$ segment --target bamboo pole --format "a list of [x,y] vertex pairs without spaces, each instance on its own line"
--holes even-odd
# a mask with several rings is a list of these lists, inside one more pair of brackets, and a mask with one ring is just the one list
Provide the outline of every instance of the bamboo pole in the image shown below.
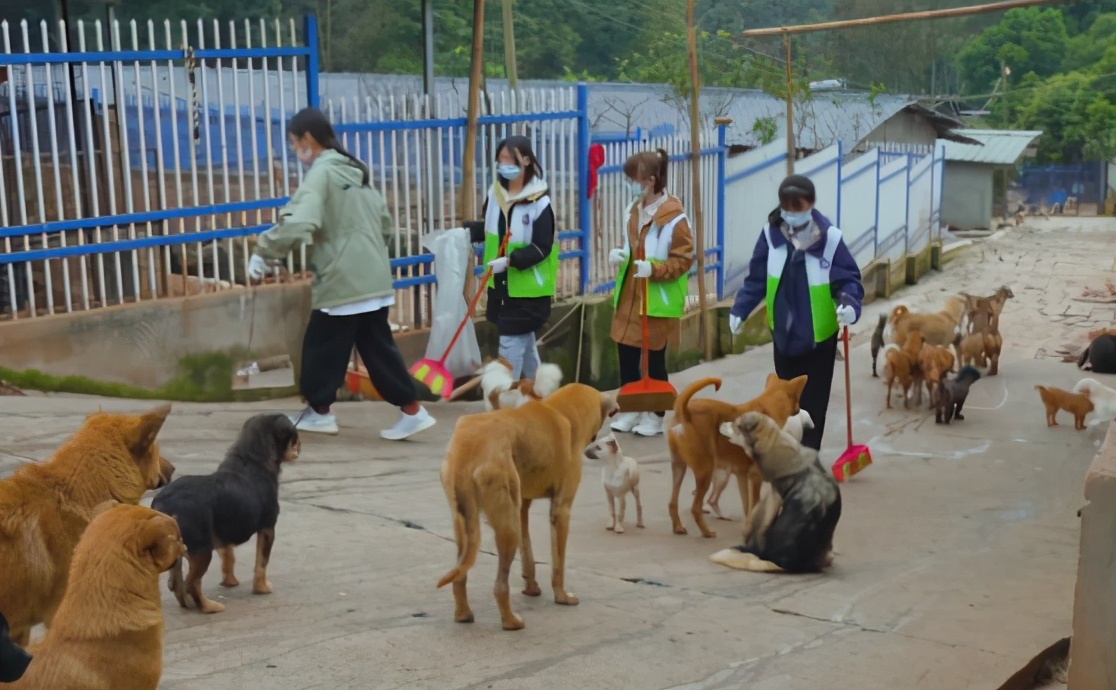
[[1063,4],[1067,0],[1005,0],[1000,2],[946,9],[919,11],[854,19],[790,26],[747,30],[742,32],[743,37],[777,36],[781,34],[795,34],[859,27],[906,21],[927,20],[970,16],[978,14],[1007,11],[1011,9],[1050,4]]
[[706,361],[713,361],[713,339],[710,332],[711,323],[706,302],[707,295],[705,269],[704,225],[701,191],[701,148],[699,110],[700,87],[697,54],[697,39],[695,13],[696,0],[688,0],[687,15],[690,71],[691,79],[690,116],[691,142],[691,166],[692,190],[690,206],[694,222],[693,232],[695,237],[701,331]]
[[[477,218],[476,203],[477,192],[476,183],[476,147],[478,135],[479,95],[483,74],[483,49],[485,6],[485,0],[474,0],[474,18],[470,77],[467,110],[467,118],[462,176],[462,202],[461,215],[463,220],[472,220]],[[470,259],[465,286],[466,295],[474,291],[475,279],[473,268],[474,261]]]
[[796,154],[795,136],[793,130],[793,97],[794,93],[793,82],[792,45],[789,31],[784,31],[784,37],[786,60],[786,130],[787,152],[787,176],[794,174]]
[[503,0],[503,22],[505,69],[510,89],[515,93],[518,89],[518,79],[513,14],[513,0]]

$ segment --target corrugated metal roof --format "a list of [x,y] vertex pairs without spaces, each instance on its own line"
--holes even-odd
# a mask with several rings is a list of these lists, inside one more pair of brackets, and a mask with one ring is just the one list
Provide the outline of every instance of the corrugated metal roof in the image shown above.
[[1014,165],[1036,138],[1041,135],[1043,131],[964,129],[956,132],[979,142],[983,145],[977,145],[948,141],[943,142],[945,161],[980,163],[992,165]]

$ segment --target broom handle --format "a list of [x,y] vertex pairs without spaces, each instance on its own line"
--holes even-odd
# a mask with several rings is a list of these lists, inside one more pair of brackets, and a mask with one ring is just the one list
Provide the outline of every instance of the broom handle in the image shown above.
[[[481,296],[486,288],[487,283],[494,273],[490,266],[483,275],[477,290],[470,302],[465,316],[459,325],[453,337],[447,347],[443,355],[439,360],[439,364],[444,365],[447,360],[449,355],[465,329],[466,326],[474,314]],[[511,232],[506,230],[504,238],[498,251],[498,258],[504,255]]]
[[[637,279],[641,281],[643,307],[641,316],[642,336],[642,344],[641,371],[643,379],[649,379],[649,342],[650,338],[649,329],[649,319],[648,315],[649,307],[649,278]],[[639,253],[640,257],[645,257],[645,253],[641,245]]]
[[851,405],[850,369],[849,352],[849,334],[847,325],[843,330],[844,365],[846,396],[846,405],[847,427],[848,446],[851,448],[853,444],[853,423]]

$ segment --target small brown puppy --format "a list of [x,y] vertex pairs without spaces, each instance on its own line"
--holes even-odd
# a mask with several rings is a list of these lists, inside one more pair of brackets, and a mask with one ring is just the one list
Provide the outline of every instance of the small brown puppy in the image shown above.
[[688,469],[694,472],[696,487],[692,498],[691,513],[703,537],[711,538],[717,535],[705,522],[703,505],[713,479],[715,467],[728,467],[736,475],[745,515],[749,514],[758,502],[762,478],[751,457],[739,446],[732,443],[720,433],[721,424],[734,421],[747,411],[759,411],[774,419],[780,426],[786,424],[788,418],[799,412],[798,403],[807,380],[805,375],[789,381],[782,380],[770,373],[763,392],[754,399],[739,405],[711,399],[691,399],[697,392],[708,386],[720,388],[721,378],[709,378],[698,381],[686,388],[677,398],[674,409],[674,422],[667,435],[672,464],[673,483],[669,508],[674,534],[688,534],[679,517],[678,506],[682,483]]
[[89,416],[81,427],[48,461],[23,465],[0,483],[0,609],[10,622],[12,641],[26,648],[32,627],[42,621],[48,625],[62,600],[74,550],[97,505],[110,499],[137,504],[147,491],[167,484],[175,468],[161,456],[156,438],[172,407],[165,405],[140,415],[97,412]]
[[1039,393],[1046,410],[1046,419],[1048,427],[1057,426],[1056,415],[1059,410],[1064,410],[1071,413],[1074,417],[1074,429],[1083,431],[1086,427],[1084,421],[1086,416],[1094,410],[1094,404],[1090,398],[1083,394],[1077,394],[1057,388],[1037,385],[1034,387]]
[[973,333],[962,339],[960,347],[961,351],[961,364],[968,366],[977,366],[982,368],[987,366],[987,359],[984,348],[985,342],[983,333]]
[[160,682],[163,665],[164,622],[158,577],[176,562],[184,548],[176,520],[146,507],[109,502],[100,505],[75,549],[66,592],[43,642],[32,648],[34,659],[21,680],[9,686],[15,690],[110,689],[155,690]]
[[552,585],[556,604],[578,605],[578,598],[565,590],[564,570],[571,509],[582,475],[584,449],[592,443],[605,421],[619,410],[613,396],[576,382],[563,387],[542,401],[529,402],[521,407],[463,416],[454,428],[440,476],[453,517],[458,554],[458,564],[438,582],[438,588],[453,583],[456,622],[470,623],[475,619],[467,600],[466,575],[475,563],[481,543],[480,519],[483,512],[495,532],[498,557],[498,572],[494,592],[505,630],[523,629],[524,621],[511,610],[508,577],[516,553],[522,546],[522,566],[525,583],[524,595],[539,596],[542,590],[537,583],[528,520],[532,500],[549,498],[552,535]]
[[[929,401],[931,406],[935,405],[936,393],[939,384],[945,375],[953,371],[955,362],[954,354],[946,347],[923,344],[919,357],[919,367],[921,380],[926,386],[929,396]],[[921,404],[921,386],[918,395],[918,404]]]
[[886,363],[884,368],[887,387],[886,407],[891,410],[891,400],[894,384],[898,382],[904,393],[904,407],[910,409],[910,390],[919,378],[918,360],[924,341],[920,331],[912,330],[906,337],[905,342],[902,348],[892,345],[887,346],[883,351]]

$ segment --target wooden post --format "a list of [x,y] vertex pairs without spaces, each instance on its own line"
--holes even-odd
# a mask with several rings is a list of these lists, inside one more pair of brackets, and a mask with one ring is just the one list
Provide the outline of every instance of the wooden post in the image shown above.
[[[485,6],[485,0],[474,0],[474,17],[471,64],[467,111],[467,120],[463,161],[462,205],[461,210],[463,220],[474,220],[478,216],[476,204],[477,189],[476,180],[476,148],[478,133],[479,95],[483,74],[483,49]],[[465,285],[466,296],[470,296],[475,289],[474,262],[470,260]]]
[[504,42],[505,69],[510,89],[515,93],[518,89],[518,83],[516,53],[516,46],[515,42],[512,0],[503,0],[503,20]]
[[705,249],[701,186],[701,168],[700,105],[700,86],[697,56],[697,39],[695,13],[696,0],[687,0],[687,16],[691,86],[690,107],[692,195],[689,206],[694,220],[693,231],[695,238],[701,332],[701,337],[704,347],[706,361],[713,361],[713,339],[710,332],[711,323],[706,303]]
[[793,80],[792,47],[789,31],[784,31],[784,37],[786,60],[786,130],[787,152],[787,176],[794,174],[796,154],[796,145],[793,127],[793,101],[794,91]]

